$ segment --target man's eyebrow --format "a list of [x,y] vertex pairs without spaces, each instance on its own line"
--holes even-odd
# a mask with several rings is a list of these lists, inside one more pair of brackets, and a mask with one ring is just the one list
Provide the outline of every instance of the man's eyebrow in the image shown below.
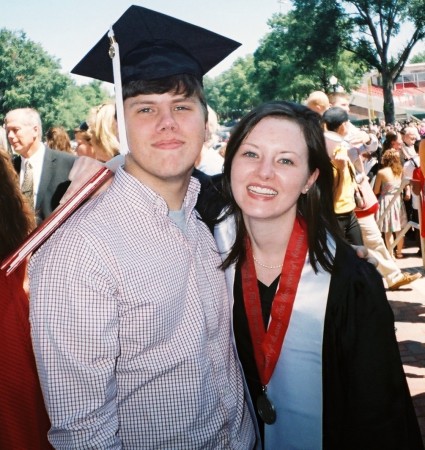
[[[159,103],[161,102],[153,99],[135,99],[130,102],[130,106],[141,105],[154,105]],[[176,97],[171,100],[171,103],[175,103],[188,102],[196,103],[196,97],[192,96],[186,97],[188,96],[183,96]]]
[[191,102],[195,103],[197,100],[197,98],[193,96],[186,96],[182,95],[178,97],[177,97],[172,100],[173,103],[186,102]]

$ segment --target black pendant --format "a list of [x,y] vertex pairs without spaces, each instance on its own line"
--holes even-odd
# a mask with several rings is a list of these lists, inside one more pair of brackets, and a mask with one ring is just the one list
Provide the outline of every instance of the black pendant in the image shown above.
[[271,425],[271,424],[275,423],[276,419],[276,412],[274,407],[272,403],[267,396],[267,395],[264,389],[264,393],[259,396],[256,403],[258,413],[261,418],[265,424]]

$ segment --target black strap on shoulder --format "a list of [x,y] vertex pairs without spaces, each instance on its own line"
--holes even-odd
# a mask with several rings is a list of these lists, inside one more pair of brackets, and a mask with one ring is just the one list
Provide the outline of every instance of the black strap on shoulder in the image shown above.
[[221,184],[222,180],[222,174],[211,176],[207,175],[201,171],[195,169],[192,175],[198,179],[201,184],[201,188],[196,206],[196,208],[202,219],[207,225],[212,232],[218,218],[226,203],[223,197]]

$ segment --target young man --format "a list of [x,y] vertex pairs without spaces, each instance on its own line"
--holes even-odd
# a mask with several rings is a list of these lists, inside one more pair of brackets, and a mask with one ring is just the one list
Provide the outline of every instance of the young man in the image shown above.
[[[348,130],[344,140],[350,143],[351,147],[362,147],[363,152],[372,153],[376,151],[378,147],[378,141],[376,136],[372,133],[368,133],[362,130],[361,130],[349,121],[348,124]],[[330,106],[343,108],[348,113],[350,113],[350,95],[344,92],[336,92],[328,94]]]
[[[239,45],[208,31],[141,7],[131,6],[113,27],[120,50],[126,134],[129,151],[110,188],[80,209],[32,258],[30,270],[32,336],[45,400],[52,423],[49,439],[56,448],[168,448],[173,449],[220,448],[249,449],[256,445],[253,421],[246,402],[243,381],[232,340],[229,302],[223,273],[219,268],[221,261],[212,236],[194,209],[199,190],[199,182],[190,176],[205,139],[207,112],[201,84],[202,75]],[[73,71],[112,82],[112,69],[108,54],[108,40],[106,34]]]

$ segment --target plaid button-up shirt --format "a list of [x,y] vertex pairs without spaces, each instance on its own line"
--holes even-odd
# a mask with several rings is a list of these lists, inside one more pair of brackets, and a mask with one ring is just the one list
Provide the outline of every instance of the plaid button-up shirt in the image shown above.
[[33,257],[30,265],[31,316],[32,334],[41,383],[52,425],[49,438],[56,448],[82,448],[175,449],[220,448],[247,449],[254,447],[254,430],[244,396],[243,380],[232,342],[229,305],[223,273],[218,267],[221,261],[213,238],[194,210],[199,188],[197,180],[192,179],[184,203],[186,232],[182,232],[169,217],[165,201],[151,190],[120,169],[108,191],[88,203],[61,227]]

